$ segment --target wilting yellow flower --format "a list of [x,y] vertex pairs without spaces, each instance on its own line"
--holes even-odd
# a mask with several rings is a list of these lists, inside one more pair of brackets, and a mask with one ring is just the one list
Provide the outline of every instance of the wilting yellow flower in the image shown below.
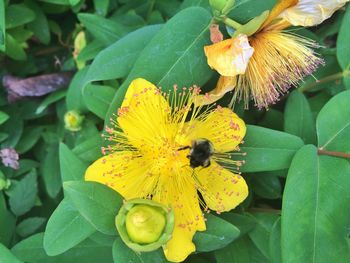
[[[220,98],[227,92],[233,90],[233,96],[231,105],[237,100],[243,99],[247,108],[250,98],[254,100],[256,106],[260,108],[267,107],[277,101],[280,95],[285,93],[293,85],[297,85],[299,81],[316,70],[319,64],[323,64],[323,60],[318,57],[312,48],[319,46],[314,41],[283,30],[290,25],[298,25],[309,26],[318,24],[329,17],[349,0],[335,0],[331,1],[325,0],[284,0],[278,2],[263,23],[259,24],[250,36],[239,34],[229,39],[204,47],[209,66],[219,72],[221,76],[216,88],[205,96],[200,96],[197,100],[198,104],[208,104]],[[237,32],[245,32],[239,28]]]
[[[246,198],[248,193],[247,185],[241,176],[230,171],[236,169],[242,163],[232,159],[230,152],[238,149],[238,145],[242,140],[246,131],[246,127],[243,121],[228,108],[209,108],[203,111],[201,107],[193,108],[194,95],[200,91],[197,87],[181,91],[179,95],[171,94],[165,95],[151,83],[143,79],[136,79],[130,85],[115,122],[115,128],[107,128],[108,138],[114,145],[104,149],[111,153],[99,159],[88,168],[85,175],[85,180],[100,182],[112,188],[121,194],[127,200],[134,198],[150,198],[155,201],[173,208],[175,215],[175,225],[172,237],[164,247],[164,253],[169,261],[178,262],[182,261],[196,249],[191,240],[196,231],[204,231],[206,227],[200,204],[206,209],[211,209],[219,212],[228,211],[234,208]],[[214,153],[209,159],[210,163],[206,162],[199,166],[191,159],[195,151],[193,143],[208,142]],[[197,190],[202,194],[204,201],[198,197]],[[200,155],[204,153],[196,148],[196,153]]]

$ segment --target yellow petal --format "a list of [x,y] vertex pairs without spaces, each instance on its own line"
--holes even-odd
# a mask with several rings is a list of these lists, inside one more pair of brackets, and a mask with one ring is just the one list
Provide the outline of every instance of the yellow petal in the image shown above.
[[194,100],[194,104],[197,106],[207,105],[215,102],[220,99],[228,92],[233,90],[236,85],[237,80],[236,77],[230,77],[220,76],[220,77],[215,88],[215,89],[204,95],[197,95]]
[[89,166],[85,173],[85,181],[93,181],[101,183],[113,189],[123,196],[126,199],[145,197],[151,193],[155,183],[149,175],[150,167],[148,161],[141,157],[135,156],[135,153],[125,151],[121,152],[118,152],[102,157]]
[[166,132],[164,129],[169,125],[166,125],[171,110],[166,100],[154,84],[140,78],[132,81],[126,93],[125,98],[120,109],[119,108],[117,122],[124,132],[129,142],[137,148],[141,150],[156,145],[161,142],[161,138]]
[[195,246],[192,241],[192,239],[196,231],[205,231],[205,222],[199,204],[197,192],[194,181],[191,175],[194,171],[188,167],[183,167],[178,169],[180,170],[174,172],[175,176],[168,174],[164,174],[160,177],[158,186],[153,197],[153,200],[166,205],[170,205],[174,208],[175,220],[174,230],[171,238],[164,248],[165,255],[168,260],[174,262],[180,262],[186,259],[189,254],[195,251]]
[[298,2],[298,0],[279,0],[278,2],[273,8],[269,14],[268,18],[265,21],[261,27],[262,28],[268,25],[277,17],[287,8],[295,6]]
[[242,34],[234,38],[225,40],[214,44],[209,46],[205,46],[204,49],[205,54],[207,57],[207,61],[209,66],[217,71],[223,76],[229,76],[233,77],[239,74],[243,74],[246,70],[249,60],[255,50],[249,45],[248,37]]
[[246,128],[245,124],[231,109],[227,108],[221,108],[219,107],[207,115],[207,117],[202,121],[195,122],[189,123],[185,132],[186,135],[181,143],[183,145],[190,145],[191,140],[196,140],[202,138],[207,139],[213,143],[215,152],[222,153],[232,151],[236,149],[238,145],[242,140],[246,132]]
[[211,162],[213,163],[207,168],[199,169],[197,172],[197,176],[201,184],[200,190],[207,205],[211,209],[220,212],[228,211],[234,208],[244,201],[248,194],[248,188],[246,183],[244,179],[240,175],[232,173],[226,169],[222,167],[215,162]]
[[299,0],[298,4],[285,10],[279,17],[284,19],[291,23],[292,25],[297,26],[312,26],[317,25],[321,23],[325,20],[332,16],[333,13],[340,8],[346,4],[349,0]]

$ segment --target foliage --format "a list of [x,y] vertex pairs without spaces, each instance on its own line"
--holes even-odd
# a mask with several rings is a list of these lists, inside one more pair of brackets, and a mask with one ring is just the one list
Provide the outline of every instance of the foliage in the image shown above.
[[[0,91],[0,136],[1,148],[14,148],[19,155],[19,170],[0,165],[0,181],[5,183],[0,190],[0,262],[162,262],[166,262],[161,249],[148,253],[137,254],[125,246],[115,230],[114,219],[122,203],[122,197],[105,186],[83,181],[84,172],[91,163],[102,155],[100,148],[105,143],[100,136],[121,103],[128,85],[135,77],[142,77],[165,89],[171,89],[175,83],[180,87],[197,85],[207,92],[214,87],[219,76],[208,67],[202,46],[210,44],[209,28],[214,16],[207,0],[92,0],[35,0],[8,1],[0,0],[0,59],[2,76],[11,75],[22,78],[66,71],[75,72],[67,89],[59,89],[43,97],[33,96],[8,103],[5,85]],[[237,155],[246,162],[241,169],[251,191],[247,200],[235,210],[227,213],[206,215],[207,232],[198,232],[193,239],[198,251],[185,262],[348,262],[350,257],[349,222],[350,215],[349,202],[350,168],[349,161],[350,147],[350,48],[350,5],[348,4],[319,27],[294,30],[319,42],[322,46],[318,51],[327,63],[268,110],[243,109],[243,103],[236,104],[235,111],[249,126],[241,151],[247,155]],[[229,16],[242,24],[272,8],[275,1],[237,0]],[[74,132],[65,129],[64,114],[72,109],[84,116],[81,129]],[[74,41],[80,32],[85,32],[86,43],[79,47]],[[217,103],[227,106],[231,98],[228,94]]]

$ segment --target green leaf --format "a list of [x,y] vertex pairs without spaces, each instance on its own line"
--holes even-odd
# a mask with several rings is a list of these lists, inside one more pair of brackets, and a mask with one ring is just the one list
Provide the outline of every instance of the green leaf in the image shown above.
[[99,85],[88,84],[83,90],[83,93],[84,101],[88,109],[102,119],[104,119],[106,115],[111,102],[116,91],[116,90],[111,87],[107,86]]
[[66,96],[67,90],[66,90],[62,89],[64,90],[59,90],[50,94],[46,97],[45,98],[40,104],[36,110],[36,114],[40,114],[50,105],[60,100]]
[[138,77],[142,77],[158,86],[168,89],[172,88],[174,84],[178,84],[179,87],[197,85],[203,85],[210,77],[212,73],[207,63],[202,46],[210,44],[209,39],[209,29],[212,18],[210,14],[205,9],[198,7],[192,7],[181,11],[169,20],[149,43],[141,53],[136,62],[127,79],[118,90],[109,109],[108,113],[105,120],[108,125],[111,116],[119,107],[124,97],[124,95],[131,81]]
[[96,160],[101,157],[102,157],[101,149],[102,141],[101,136],[99,133],[98,135],[92,136],[76,146],[73,150],[73,151],[80,159],[84,161],[91,162]]
[[122,38],[118,41],[102,51],[97,55],[90,67],[87,75],[85,81],[86,84],[93,81],[115,79],[125,77],[130,71],[140,53],[153,37],[160,29],[162,25],[153,25],[144,27],[129,34]]
[[8,6],[6,9],[6,29],[8,29],[20,26],[24,24],[26,24],[34,20],[35,18],[35,13],[30,9],[24,5],[22,4],[15,4]]
[[115,22],[112,20],[104,18],[98,15],[91,14],[85,13],[78,14],[78,18],[81,22],[94,37],[99,40],[107,46],[111,45],[113,43],[128,33],[128,29],[120,24]]
[[19,141],[17,146],[16,147],[16,151],[20,154],[22,154],[26,152],[32,148],[38,141],[41,135],[41,133],[43,129],[44,128],[40,126],[36,126],[32,127],[28,126],[24,129],[23,135]]
[[51,216],[47,224],[44,236],[44,240],[43,244],[45,250],[49,256],[53,256],[61,254],[78,244],[89,236],[95,232],[95,228],[87,222],[67,199],[63,199],[59,205],[55,210]]
[[5,36],[6,42],[6,49],[5,54],[11,58],[15,60],[20,60],[20,61],[28,59],[27,58],[26,54],[20,43],[13,38],[11,34],[6,33],[6,38]]
[[9,246],[12,241],[13,241],[13,237],[16,223],[16,219],[11,212],[7,210],[7,207],[4,196],[2,192],[0,192],[0,221],[2,225],[7,226],[5,227],[1,227],[0,230],[0,243]]
[[281,249],[281,217],[279,217],[275,222],[272,227],[269,241],[270,255],[271,263],[278,263],[282,262]]
[[350,5],[348,5],[344,16],[342,22],[339,33],[337,39],[337,46],[336,53],[338,61],[340,65],[343,70],[350,70],[350,52],[349,47],[350,37],[350,33],[348,27],[350,23]]
[[162,249],[159,249],[155,251],[144,253],[139,253],[132,250],[124,244],[124,242],[118,237],[117,237],[114,243],[112,248],[114,263],[123,263],[127,262],[138,263],[164,263],[168,262],[165,258]]
[[1,127],[3,132],[9,135],[9,136],[6,141],[2,143],[2,148],[7,147],[15,147],[20,139],[21,136],[23,131],[23,125],[22,116],[20,112],[19,112],[17,108],[11,108],[8,110],[6,110],[6,112],[10,117]]
[[110,0],[93,0],[94,5],[96,13],[103,16],[106,16],[110,2]]
[[28,238],[16,244],[12,249],[13,254],[17,256],[20,259],[25,262],[46,263],[71,263],[82,262],[86,263],[107,262],[113,262],[112,257],[111,248],[112,247],[104,244],[100,244],[88,239],[82,242],[73,248],[60,255],[53,257],[48,256],[45,251],[43,247],[43,239],[44,235],[43,233],[39,233]]
[[16,177],[28,172],[35,168],[37,168],[39,165],[40,164],[36,161],[28,159],[20,159],[19,162],[19,169],[15,171],[13,177]]
[[94,40],[90,42],[82,49],[77,58],[78,61],[82,61],[83,62],[93,59],[104,49],[104,45],[98,40],[94,39]]
[[290,134],[269,129],[251,125],[247,125],[247,132],[244,139],[245,143],[240,147],[242,152],[247,154],[241,158],[246,162],[241,168],[241,172],[271,171],[288,168],[293,157],[297,150],[303,146],[303,142],[300,138]]
[[47,192],[49,196],[53,198],[57,196],[59,193],[61,189],[61,185],[62,179],[61,181],[60,171],[58,151],[58,145],[56,144],[51,144],[49,145],[48,145],[46,150],[46,154],[42,162],[41,163],[41,170],[45,187]]
[[278,177],[274,175],[268,174],[264,175],[258,174],[254,174],[252,178],[252,189],[255,193],[261,197],[268,199],[277,199],[281,197],[282,193],[282,188],[281,183]]
[[34,34],[43,44],[48,44],[50,41],[50,32],[48,22],[46,16],[40,7],[35,1],[29,0],[25,0],[25,3],[30,9],[34,11],[36,16],[34,20],[27,25],[27,26]]
[[229,212],[231,213],[223,213],[220,217],[229,222],[235,226],[240,230],[240,237],[251,231],[255,227],[256,223],[256,220],[250,216]]
[[350,91],[344,91],[333,97],[322,109],[319,114],[317,118],[317,126],[318,144],[320,148],[324,148],[328,150],[341,151],[350,152],[350,142],[349,138],[350,134],[350,110],[349,105],[350,95]]
[[94,182],[87,182],[72,181],[63,183],[65,192],[70,198],[77,209],[83,217],[99,231],[105,234],[116,235],[115,218],[122,204],[122,197],[115,191],[102,184]]
[[9,119],[9,115],[4,112],[0,111],[0,125],[7,121]]
[[23,262],[17,259],[11,252],[11,251],[2,244],[0,242],[0,261],[4,263],[20,263]]
[[270,253],[269,242],[272,229],[273,226],[275,222],[279,217],[279,215],[270,213],[271,214],[265,213],[255,213],[251,215],[253,215],[256,221],[256,227],[251,231],[248,234],[250,238],[256,246],[266,258],[270,260]]
[[63,182],[68,181],[79,181],[83,180],[85,171],[88,166],[88,165],[80,160],[65,144],[61,143],[59,147],[59,153],[60,167],[62,180]]
[[316,143],[316,128],[315,121],[312,114],[309,104],[306,98],[302,93],[295,89],[289,96],[286,104],[284,116],[284,130],[289,133],[297,136],[301,138],[306,143],[312,143],[312,144]]
[[83,112],[87,109],[85,104],[84,103],[83,95],[82,92],[84,80],[85,77],[88,72],[88,67],[84,67],[83,69],[78,71],[74,76],[68,88],[68,90],[66,98],[67,110],[79,110]]
[[32,234],[38,230],[39,228],[43,226],[46,221],[46,218],[40,217],[31,217],[24,220],[19,224],[18,224],[16,228],[16,232],[19,236],[24,237],[28,236]]
[[236,4],[234,8],[228,15],[228,16],[241,23],[246,23],[251,19],[260,15],[263,11],[272,9],[276,2],[276,0],[267,0],[263,1],[259,0],[242,0],[240,1],[236,1]]
[[4,1],[0,1],[0,51],[5,51],[5,41],[6,43],[5,36],[5,31],[6,27],[5,20],[5,3]]
[[240,230],[230,223],[216,216],[209,214],[206,217],[206,231],[200,232],[196,232],[195,237],[194,235],[193,241],[196,246],[196,251],[205,252],[216,250],[224,247],[230,243],[237,238],[240,234]]
[[9,197],[9,204],[12,211],[15,215],[19,216],[24,214],[30,210],[35,204],[36,199],[38,190],[37,181],[37,175],[34,169],[32,171],[23,177],[20,181],[12,180],[11,182],[11,186],[8,190],[7,193]]
[[350,165],[348,161],[344,159],[317,155],[317,148],[311,145],[306,145],[295,155],[288,174],[284,192],[282,208],[282,235],[281,239],[282,249],[282,257],[284,262],[316,262],[320,263],[327,262],[348,262],[350,255],[350,248],[348,240],[348,232],[350,213],[349,207],[350,199],[349,190],[347,186],[350,185]]
[[223,249],[215,251],[215,258],[218,263],[271,263],[267,259],[259,250],[249,238],[248,236],[244,236],[233,242]]

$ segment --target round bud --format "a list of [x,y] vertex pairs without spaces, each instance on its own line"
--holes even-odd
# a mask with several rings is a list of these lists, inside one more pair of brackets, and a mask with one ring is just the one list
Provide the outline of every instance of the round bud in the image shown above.
[[153,201],[144,199],[132,199],[124,203],[116,217],[116,226],[121,238],[127,246],[134,250],[139,252],[152,251],[157,249],[168,241],[171,237],[174,225],[174,214],[172,209]]
[[65,128],[70,131],[77,131],[81,130],[81,125],[84,118],[84,116],[80,115],[81,114],[77,111],[73,110],[66,112],[64,116]]

